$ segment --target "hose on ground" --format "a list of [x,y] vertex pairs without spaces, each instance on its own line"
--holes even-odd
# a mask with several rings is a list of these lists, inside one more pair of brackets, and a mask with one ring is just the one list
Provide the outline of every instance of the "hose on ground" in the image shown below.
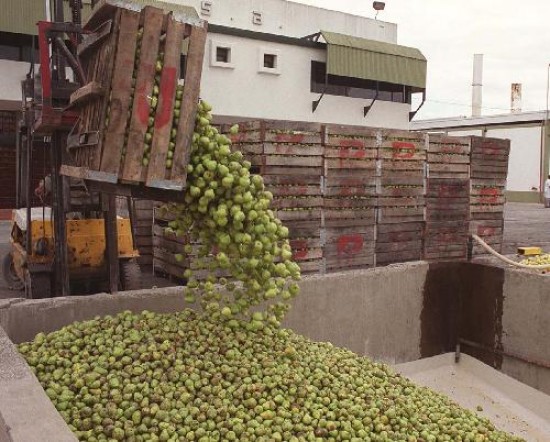
[[496,251],[480,238],[478,235],[472,234],[472,238],[483,248],[488,252],[502,261],[510,265],[521,268],[532,270],[550,270],[550,264],[538,265],[528,265],[516,262],[502,255]]

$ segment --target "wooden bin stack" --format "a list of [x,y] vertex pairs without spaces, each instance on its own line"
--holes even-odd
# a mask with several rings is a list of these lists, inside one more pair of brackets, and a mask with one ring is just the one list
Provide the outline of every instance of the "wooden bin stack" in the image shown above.
[[151,200],[142,200],[138,199],[133,201],[133,224],[132,226],[134,233],[135,246],[138,250],[140,255],[138,261],[140,265],[150,267],[153,262],[153,242],[152,233],[155,202]]
[[367,268],[375,265],[374,250],[376,199],[376,161],[378,141],[377,131],[369,128],[330,125],[325,128],[324,174],[323,193],[324,197],[323,208],[323,236],[325,271],[330,272],[356,268]]
[[[323,151],[321,126],[317,124],[274,121],[261,121],[239,124],[239,133],[230,136],[235,150],[240,150],[253,165],[252,173],[262,174],[266,188],[274,195],[272,207],[278,217],[289,229],[290,241],[295,259],[300,266],[303,273],[317,273],[321,271],[323,253],[320,236],[321,222],[321,212],[323,204],[321,189],[321,179],[323,172]],[[223,127],[222,131],[227,132],[228,127]]]
[[[470,211],[471,215],[470,232],[477,235],[496,250],[500,252],[502,248],[504,221],[505,187],[508,168],[508,161],[510,149],[510,140],[492,138],[472,137],[471,162],[471,178]],[[480,246],[474,245],[474,254],[482,254],[487,253]]]
[[469,194],[470,186],[469,173],[470,151],[470,139],[466,137],[449,137],[441,135],[429,135],[429,141],[427,161],[428,166],[425,239],[424,250],[424,259],[432,261],[454,259],[465,259],[467,255],[469,211]]
[[[128,3],[128,9],[119,7],[120,3],[113,0],[102,0],[94,9],[84,29],[90,32],[78,49],[88,83],[71,96],[71,106],[80,110],[79,122],[68,142],[68,147],[72,150],[75,166],[63,165],[62,172],[66,175],[109,183],[144,184],[148,187],[179,191],[184,187],[198,100],[206,35],[206,23],[177,13],[168,13],[154,7]],[[182,98],[178,97],[177,84],[180,74],[180,61],[182,44],[185,39],[189,41],[185,74],[185,85]],[[181,99],[180,118],[174,110],[176,99]],[[173,153],[169,154],[169,142],[175,143]],[[162,66],[156,59],[163,53]],[[169,156],[173,155],[172,165],[168,165]],[[149,160],[143,155],[150,149]]]
[[380,132],[381,142],[378,151],[378,176],[377,190],[378,198],[377,202],[378,208],[376,247],[376,264],[380,265],[421,259],[422,255],[424,210],[425,210],[424,185],[424,173],[426,157],[426,135],[417,133],[393,130],[384,130]]

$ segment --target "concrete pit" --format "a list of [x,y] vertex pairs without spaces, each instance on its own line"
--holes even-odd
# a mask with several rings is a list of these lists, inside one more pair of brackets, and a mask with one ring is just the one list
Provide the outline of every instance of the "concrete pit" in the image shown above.
[[[547,342],[550,331],[550,278],[544,275],[481,264],[463,263],[432,264],[416,262],[368,270],[308,277],[301,282],[302,291],[283,325],[316,341],[327,341],[389,364],[418,382],[443,392],[467,408],[483,407],[482,414],[493,420],[499,427],[533,441],[550,441],[550,347]],[[101,294],[91,296],[28,301],[20,299],[0,300],[0,441],[35,442],[76,440],[43,391],[40,385],[13,345],[30,340],[39,332],[51,332],[73,322],[126,310],[141,311],[171,312],[185,307],[180,288],[164,288],[111,295]],[[457,366],[454,361],[456,346],[460,344],[460,361]]]

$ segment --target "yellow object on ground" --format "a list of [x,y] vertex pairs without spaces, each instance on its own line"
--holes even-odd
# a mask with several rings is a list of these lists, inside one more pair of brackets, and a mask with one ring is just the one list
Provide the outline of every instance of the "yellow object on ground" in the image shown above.
[[531,266],[544,265],[550,265],[550,254],[541,254],[543,255],[533,256],[525,259],[521,261],[521,263],[527,265]]
[[539,247],[519,247],[517,250],[518,255],[528,256],[541,255],[543,250]]

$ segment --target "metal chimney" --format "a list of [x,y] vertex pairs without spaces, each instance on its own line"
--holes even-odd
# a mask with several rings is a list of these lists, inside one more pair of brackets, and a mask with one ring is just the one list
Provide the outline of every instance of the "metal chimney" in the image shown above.
[[482,108],[482,88],[483,66],[483,54],[474,54],[473,74],[472,93],[472,116],[477,117],[481,116]]
[[511,112],[514,113],[520,113],[522,109],[522,84],[518,83],[512,83],[511,88]]

